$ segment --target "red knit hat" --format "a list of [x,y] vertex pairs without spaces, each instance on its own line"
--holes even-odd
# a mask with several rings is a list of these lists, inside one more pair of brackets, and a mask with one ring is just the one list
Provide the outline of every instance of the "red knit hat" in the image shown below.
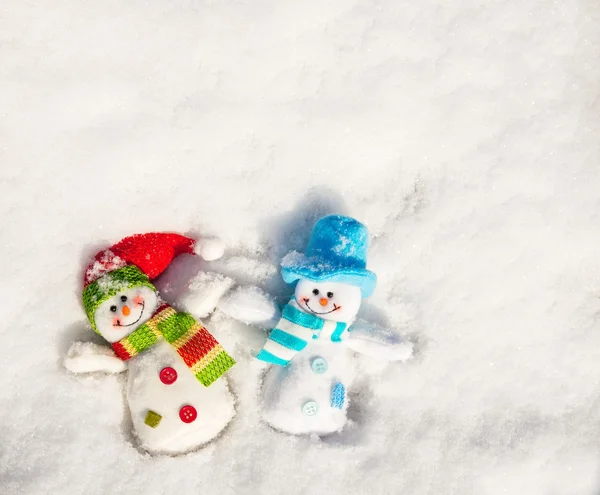
[[223,246],[220,240],[216,238],[204,238],[198,241],[175,233],[149,233],[138,234],[125,238],[114,245],[98,253],[85,272],[83,298],[85,309],[92,326],[96,330],[94,319],[95,310],[105,301],[123,289],[139,286],[147,286],[155,290],[150,281],[156,278],[165,271],[174,258],[182,254],[197,254],[207,260],[218,259],[223,253]]

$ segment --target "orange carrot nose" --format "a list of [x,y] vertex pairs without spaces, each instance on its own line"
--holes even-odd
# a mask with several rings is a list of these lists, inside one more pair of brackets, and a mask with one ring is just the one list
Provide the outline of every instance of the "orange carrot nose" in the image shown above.
[[321,298],[320,301],[319,300],[321,306],[326,306],[328,303],[328,299],[324,298]]
[[130,314],[130,310],[128,306],[124,306],[122,309],[122,311],[123,315],[128,316]]

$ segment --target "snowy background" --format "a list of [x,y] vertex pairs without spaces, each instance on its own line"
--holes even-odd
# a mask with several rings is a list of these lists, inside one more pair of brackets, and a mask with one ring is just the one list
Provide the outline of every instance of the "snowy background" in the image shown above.
[[[381,0],[230,1],[4,0],[0,6],[0,334],[0,493],[5,494],[207,493],[312,494],[600,494],[600,5],[592,0],[411,1]],[[79,299],[86,257],[129,234],[154,230],[218,234],[230,247],[222,261],[199,266],[258,284],[282,298],[290,291],[278,279],[278,260],[291,249],[303,249],[315,219],[332,211],[353,215],[368,225],[373,235],[369,267],[379,274],[379,285],[365,310],[370,317],[397,326],[417,343],[416,359],[402,366],[364,361],[350,411],[351,427],[325,440],[284,436],[259,423],[255,402],[257,380],[246,347],[262,343],[260,330],[237,325],[215,313],[210,328],[232,347],[240,363],[231,374],[239,414],[220,438],[204,450],[179,458],[150,457],[138,451],[127,433],[121,376],[72,376],[60,364],[72,340],[94,340]]]

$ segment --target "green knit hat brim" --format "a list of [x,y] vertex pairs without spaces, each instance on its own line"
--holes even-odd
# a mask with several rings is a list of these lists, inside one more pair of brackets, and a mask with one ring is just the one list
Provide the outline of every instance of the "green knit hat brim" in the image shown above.
[[92,327],[95,332],[99,333],[94,320],[95,313],[97,309],[101,304],[121,291],[136,287],[146,286],[156,292],[156,288],[151,284],[147,275],[134,265],[128,265],[124,267],[108,273],[90,284],[84,288],[82,296],[85,311]]

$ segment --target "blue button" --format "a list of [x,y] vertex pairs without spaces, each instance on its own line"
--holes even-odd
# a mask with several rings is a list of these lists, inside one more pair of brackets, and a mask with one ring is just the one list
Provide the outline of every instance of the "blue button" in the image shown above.
[[313,401],[308,401],[303,405],[302,409],[303,413],[307,416],[311,416],[315,415],[319,411],[319,407],[317,403]]
[[328,364],[326,360],[321,357],[317,357],[313,359],[311,366],[313,371],[317,374],[321,374],[326,372],[328,368]]

